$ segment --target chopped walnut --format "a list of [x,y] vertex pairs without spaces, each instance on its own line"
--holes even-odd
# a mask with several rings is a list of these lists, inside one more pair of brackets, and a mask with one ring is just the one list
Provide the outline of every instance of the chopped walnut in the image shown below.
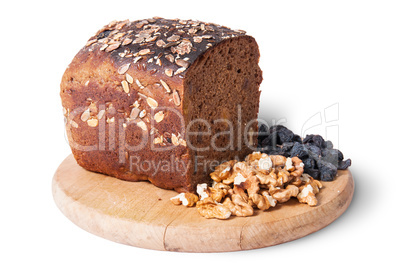
[[293,157],[292,159],[291,157],[291,161],[294,168],[294,170],[291,170],[291,176],[296,177],[301,177],[304,171],[304,165],[302,161],[302,160],[297,157]]
[[259,179],[255,176],[249,176],[242,185],[247,191],[248,195],[255,194],[260,190],[259,185]]
[[267,197],[260,194],[253,194],[249,195],[249,197],[250,199],[256,207],[263,211],[269,209],[270,205],[271,206],[270,202],[269,202]]
[[[213,181],[212,187],[207,183],[197,184],[197,199],[193,198],[188,203],[192,205],[197,201],[197,209],[202,216],[209,218],[228,219],[231,215],[243,217],[254,215],[254,209],[258,209],[264,211],[276,206],[279,203],[284,203],[288,201],[293,197],[297,197],[299,202],[314,206],[318,203],[316,196],[322,186],[321,182],[313,179],[310,175],[304,173],[304,168],[303,163],[298,157],[289,158],[279,155],[269,155],[259,152],[254,152],[246,157],[245,161],[239,162],[235,160],[229,161],[217,166],[210,176]],[[171,198],[173,203],[186,205],[187,203],[182,200],[187,196],[180,194],[178,196]]]
[[292,162],[292,159],[288,157],[286,160],[285,165],[286,170],[291,171],[293,171],[295,169]]
[[219,189],[220,189],[225,193],[223,194],[227,195],[228,191],[230,188],[230,186],[226,185],[226,184],[214,182],[212,186],[212,188]]
[[208,189],[208,185],[205,183],[203,184],[198,184],[197,187],[197,193],[200,197],[200,200],[202,200],[208,197],[209,197],[209,195],[207,191],[206,190]]
[[203,200],[207,198],[212,198],[214,201],[219,202],[226,196],[228,192],[227,189],[226,189],[222,187],[208,187],[208,185],[204,183],[205,184],[198,184],[197,187],[197,193],[200,197],[200,200]]
[[206,218],[207,218],[228,219],[231,215],[232,214],[230,210],[225,206],[216,202],[210,197],[209,197],[197,202],[196,206],[198,211],[200,215]]
[[260,152],[254,152],[252,153],[247,156],[246,155],[245,161],[247,164],[251,164],[252,162],[260,160],[263,156],[264,155],[268,157],[268,155],[266,154],[264,154]]
[[215,168],[215,171],[210,174],[211,177],[214,181],[219,182],[228,178],[232,172],[232,169],[234,165],[236,162],[236,160],[231,160],[220,165]]
[[181,193],[176,196],[171,198],[170,197],[171,202],[176,205],[181,205],[181,204],[185,206],[190,207],[194,206],[198,200],[198,196],[192,193]]
[[239,185],[245,182],[247,180],[240,172],[238,173],[237,174],[234,179],[234,185]]
[[224,206],[228,208],[232,214],[241,217],[252,216],[254,211],[253,210],[252,206],[245,201],[240,194],[233,194],[231,198],[227,197],[222,204]]
[[233,167],[233,171],[238,174],[240,173],[244,178],[248,178],[250,176],[255,174],[255,171],[253,171],[253,168],[245,163],[246,162],[237,162]]
[[211,197],[214,201],[218,202],[218,203],[222,201],[222,199],[226,196],[227,192],[227,190],[225,195],[225,191],[223,189],[208,187],[206,191],[207,194],[208,192],[209,197]]
[[298,199],[300,203],[305,203],[309,205],[309,206],[313,206],[317,205],[317,200],[314,193],[313,187],[310,185],[305,185],[300,187],[300,192],[297,196]]
[[300,177],[292,177],[292,181],[289,183],[298,187],[302,185],[303,183],[303,182]]
[[310,206],[316,206],[318,202],[315,195],[317,194],[322,187],[322,185],[320,181],[316,180],[313,179],[310,175],[304,174],[303,178],[306,183],[306,184],[300,187],[299,188],[299,193],[297,197],[300,203],[306,203]]
[[272,197],[278,201],[279,203],[283,203],[288,201],[291,197],[295,197],[298,195],[299,191],[298,187],[297,187],[293,185],[289,185],[284,189],[276,189],[278,190],[273,193],[272,192]]
[[267,170],[265,171],[270,171],[273,165],[272,161],[270,157],[266,157],[264,158],[260,158],[258,161],[258,167],[259,169],[264,171]]
[[276,179],[277,181],[277,176],[274,170],[273,171],[268,174],[268,175],[261,173],[260,172],[256,174],[256,176],[259,180],[261,184],[266,185],[275,185],[277,184]]
[[262,191],[261,193],[263,196],[267,198],[267,200],[271,207],[275,207],[277,203],[277,200],[272,197],[269,193],[268,191]]
[[289,172],[285,169],[279,169],[277,175],[277,184],[278,182],[279,186],[281,186],[289,182],[289,176],[290,176]]
[[314,180],[311,176],[312,182],[310,182],[310,184],[313,188],[314,190],[314,192],[316,195],[323,186],[321,182],[317,180]]
[[244,188],[242,186],[238,186],[234,185],[232,190],[228,191],[228,196],[232,197],[235,194],[240,196],[244,201],[248,201],[248,197],[246,193]]
[[286,157],[279,155],[271,155],[269,156],[273,164],[273,166],[277,167],[281,167],[285,166],[286,162]]

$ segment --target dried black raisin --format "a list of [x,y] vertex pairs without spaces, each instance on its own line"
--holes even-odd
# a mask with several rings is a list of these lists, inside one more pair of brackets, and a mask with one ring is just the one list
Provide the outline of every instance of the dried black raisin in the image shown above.
[[293,140],[294,136],[293,132],[281,125],[276,125],[269,128],[269,133],[270,133],[269,137],[271,141],[271,145],[280,145],[286,142],[290,142]]
[[318,158],[321,154],[321,148],[317,146],[316,145],[311,143],[307,143],[305,146],[309,152],[310,157],[315,158],[313,159],[318,159]]
[[310,134],[303,139],[282,125],[278,125],[270,127],[263,124],[259,126],[258,146],[260,151],[269,154],[278,154],[287,157],[299,157],[304,162],[304,171],[315,179],[320,179],[326,181],[332,181],[336,175],[338,169],[347,169],[351,164],[351,159],[343,160],[344,157],[341,151],[333,148],[333,144],[330,140],[325,141],[320,135]]
[[293,147],[295,143],[293,142],[286,142],[281,145],[279,150],[279,154],[282,155],[286,157],[290,157],[290,152]]
[[264,139],[269,135],[268,132],[268,128],[265,124],[261,124],[258,129],[258,144],[261,144]]
[[352,160],[348,159],[344,161],[341,161],[338,166],[338,169],[343,170],[347,169],[350,165],[351,167],[351,161]]
[[333,147],[333,143],[329,140],[328,139],[325,143],[325,148],[332,149]]
[[320,180],[320,171],[317,169],[305,169],[304,172],[308,174],[314,178],[314,179],[319,180]]
[[316,135],[310,134],[305,137],[303,141],[303,144],[311,143],[321,148],[325,148],[326,144],[325,141],[322,136],[318,135]]
[[316,167],[316,161],[312,158],[306,158],[302,160],[304,165],[304,169],[315,169]]
[[332,181],[335,177],[337,173],[337,167],[331,163],[322,160],[318,160],[320,161],[317,161],[317,165],[320,172],[320,180],[325,181]]
[[297,157],[301,159],[308,157],[309,154],[307,148],[306,149],[305,145],[299,143],[295,143],[293,147],[290,152],[290,156],[293,157]]
[[302,143],[302,139],[299,135],[295,134],[294,133],[293,142],[295,142]]
[[322,152],[322,160],[329,162],[338,167],[340,163],[341,163],[343,159],[343,155],[342,152],[337,149],[323,149]]

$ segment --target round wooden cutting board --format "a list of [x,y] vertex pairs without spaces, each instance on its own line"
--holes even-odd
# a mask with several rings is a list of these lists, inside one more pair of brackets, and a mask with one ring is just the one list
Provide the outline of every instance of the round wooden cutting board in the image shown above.
[[71,154],[64,160],[55,173],[53,180],[53,194],[55,202],[64,215],[77,225],[87,231],[99,236],[116,242],[139,247],[158,250],[193,252],[218,252],[246,250],[271,246],[300,238],[316,231],[328,225],[341,215],[347,208],[352,200],[354,189],[354,184],[352,176],[349,170],[339,171],[337,179],[331,182],[322,182],[324,187],[317,196],[319,204],[314,207],[298,203],[297,198],[265,211],[256,210],[254,216],[248,217],[231,217],[227,220],[205,219],[198,214],[197,209],[173,205],[169,199],[178,193],[158,188],[147,182],[130,182],[87,171],[78,165]]

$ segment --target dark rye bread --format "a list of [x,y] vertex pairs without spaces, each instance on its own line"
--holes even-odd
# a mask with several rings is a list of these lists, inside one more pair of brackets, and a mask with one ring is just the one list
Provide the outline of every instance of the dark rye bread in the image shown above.
[[194,191],[197,184],[208,182],[211,169],[221,162],[236,158],[243,159],[256,144],[257,121],[247,124],[257,118],[262,74],[258,65],[259,51],[255,39],[241,31],[236,31],[214,24],[190,20],[169,20],[156,17],[148,20],[112,22],[97,32],[77,54],[63,75],[60,92],[65,116],[67,134],[73,154],[79,165],[88,170],[131,181],[148,180],[158,187],[180,191]]

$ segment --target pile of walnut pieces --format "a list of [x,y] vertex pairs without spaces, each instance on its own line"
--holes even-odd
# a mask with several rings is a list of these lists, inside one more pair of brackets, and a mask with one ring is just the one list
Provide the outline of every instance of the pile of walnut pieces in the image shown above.
[[300,203],[305,203],[311,206],[317,205],[317,199],[315,196],[319,191],[322,186],[321,182],[314,179],[309,175],[304,173],[303,162],[297,157],[289,158],[279,155],[269,155],[259,152],[254,152],[246,157],[245,161],[239,162],[232,160],[224,163],[216,167],[214,172],[210,174],[213,181],[212,187],[205,183],[197,186],[197,195],[192,193],[182,193],[170,199],[174,205],[178,205],[182,204],[188,207],[196,205],[199,213],[206,218],[228,219],[232,215],[244,217],[253,215],[254,209],[267,210],[271,207],[275,207],[277,203],[285,203],[292,197],[296,197]]

